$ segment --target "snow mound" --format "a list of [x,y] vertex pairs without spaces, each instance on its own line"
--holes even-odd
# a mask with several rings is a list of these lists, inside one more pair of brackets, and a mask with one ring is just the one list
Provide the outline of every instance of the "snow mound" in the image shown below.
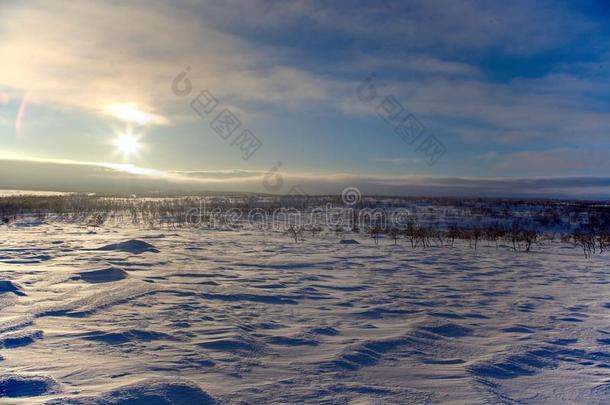
[[343,239],[338,243],[343,244],[360,244],[359,242],[353,239]]
[[385,357],[410,344],[414,341],[411,336],[406,335],[382,339],[370,339],[347,347],[333,360],[327,361],[320,364],[320,370],[333,372],[342,371],[355,371],[362,368],[375,365]]
[[264,349],[260,342],[240,336],[235,337],[230,337],[211,340],[206,342],[198,343],[198,346],[208,350],[221,352],[236,353],[243,355],[254,355],[261,352]]
[[266,339],[269,344],[284,346],[316,346],[320,343],[314,339],[312,339],[305,337],[298,336],[294,337],[278,336],[271,336]]
[[103,269],[83,272],[77,273],[79,278],[89,283],[105,283],[118,281],[127,278],[127,273],[123,269],[115,267],[111,267]]
[[59,392],[59,386],[56,381],[49,377],[43,376],[30,376],[13,374],[0,376],[0,398],[7,397],[13,398],[16,397],[27,397],[54,394]]
[[317,327],[313,329],[310,332],[316,335],[334,336],[339,335],[339,331],[337,329],[330,327]]
[[474,333],[472,329],[455,324],[449,323],[451,324],[446,324],[433,327],[422,328],[428,331],[445,337],[455,338],[468,336]]
[[24,296],[27,295],[23,292],[21,287],[17,284],[8,280],[0,280],[0,294],[10,292],[20,296]]
[[82,338],[86,340],[98,342],[110,345],[118,345],[136,341],[144,342],[160,340],[178,340],[174,337],[164,333],[152,331],[135,329],[119,332],[94,331],[83,334]]
[[197,385],[189,381],[183,380],[172,380],[172,382],[161,380],[145,380],[140,382],[113,390],[94,398],[68,399],[59,399],[48,402],[47,405],[56,405],[68,403],[73,404],[87,404],[112,405],[145,404],[190,405],[192,404],[205,405],[216,404],[217,402],[206,392]]
[[34,331],[22,331],[2,336],[0,336],[0,347],[7,349],[16,348],[26,346],[33,343],[37,340],[43,339],[43,331],[39,330]]
[[138,254],[146,252],[151,252],[156,253],[160,252],[153,245],[141,240],[133,239],[127,241],[111,244],[98,248],[98,250],[109,251],[120,251],[133,253]]

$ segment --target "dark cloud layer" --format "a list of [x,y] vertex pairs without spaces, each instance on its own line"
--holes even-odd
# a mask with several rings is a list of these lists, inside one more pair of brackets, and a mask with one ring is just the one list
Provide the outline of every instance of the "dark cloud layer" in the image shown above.
[[[263,185],[264,173],[253,171],[219,171],[188,173],[160,173],[156,175],[130,173],[120,169],[96,164],[8,160],[0,160],[0,189],[7,189],[116,193],[124,194],[158,192],[167,193],[228,192],[268,192]],[[591,199],[610,199],[610,177],[520,178],[475,178],[414,176],[402,177],[362,176],[342,174],[329,176],[325,175],[303,175],[289,174],[282,176],[285,186],[276,193],[288,193],[291,188],[297,186],[308,194],[338,194],[347,186],[358,187],[363,194],[410,196],[459,196]]]

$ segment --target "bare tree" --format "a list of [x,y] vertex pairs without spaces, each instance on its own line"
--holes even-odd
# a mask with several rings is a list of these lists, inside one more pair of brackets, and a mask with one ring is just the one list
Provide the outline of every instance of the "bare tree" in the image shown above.
[[298,243],[299,239],[303,240],[303,231],[304,231],[303,227],[295,227],[294,225],[290,225],[286,232],[293,238],[294,238],[295,243]]
[[392,228],[388,231],[388,235],[393,238],[395,246],[397,243],[397,241],[401,233],[399,229],[397,228]]
[[381,227],[377,226],[375,226],[369,229],[369,233],[373,238],[376,246],[378,243],[378,239],[382,232],[382,231]]

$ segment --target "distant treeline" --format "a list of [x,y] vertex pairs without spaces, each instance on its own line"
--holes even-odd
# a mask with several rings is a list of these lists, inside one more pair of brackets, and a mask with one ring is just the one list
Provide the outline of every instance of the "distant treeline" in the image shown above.
[[[381,226],[371,223],[364,227],[326,226],[326,230],[318,224],[298,225],[287,223],[284,229],[297,241],[309,234],[316,236],[324,232],[339,234],[354,232],[370,235],[377,243],[382,236],[392,239],[395,243],[404,240],[413,247],[452,247],[457,239],[467,241],[475,250],[482,240],[497,245],[505,244],[515,250],[530,251],[534,245],[557,240],[580,246],[586,256],[605,252],[610,244],[610,205],[598,202],[574,202],[538,200],[502,200],[478,199],[373,197],[365,197],[358,203],[348,208],[355,213],[372,208],[407,207],[412,217],[400,226]],[[280,209],[306,210],[327,205],[342,206],[340,196],[276,196],[241,195],[167,198],[143,198],[73,194],[52,196],[14,196],[0,197],[0,218],[5,225],[25,216],[34,216],[41,220],[51,220],[78,223],[93,227],[118,225],[128,223],[150,227],[172,227],[193,226],[191,213],[205,205],[205,211],[237,209],[245,212],[255,209],[269,214]],[[211,224],[209,214],[196,225]]]

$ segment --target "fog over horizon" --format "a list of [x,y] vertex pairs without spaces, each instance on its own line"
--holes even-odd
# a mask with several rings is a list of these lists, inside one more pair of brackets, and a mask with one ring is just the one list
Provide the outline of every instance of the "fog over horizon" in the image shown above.
[[[340,194],[345,187],[357,187],[361,193],[369,195],[428,197],[487,197],[510,198],[540,198],[590,200],[602,200],[610,198],[610,177],[473,178],[457,177],[403,176],[386,177],[349,174],[340,174],[332,176],[316,174],[283,174],[277,177],[267,172],[238,170],[185,172],[164,172],[127,165],[112,165],[77,162],[61,162],[10,160],[0,160],[0,189],[103,193],[114,194],[193,194],[209,192],[216,193],[255,193],[289,195],[317,195]],[[279,185],[284,192],[269,192]]]

